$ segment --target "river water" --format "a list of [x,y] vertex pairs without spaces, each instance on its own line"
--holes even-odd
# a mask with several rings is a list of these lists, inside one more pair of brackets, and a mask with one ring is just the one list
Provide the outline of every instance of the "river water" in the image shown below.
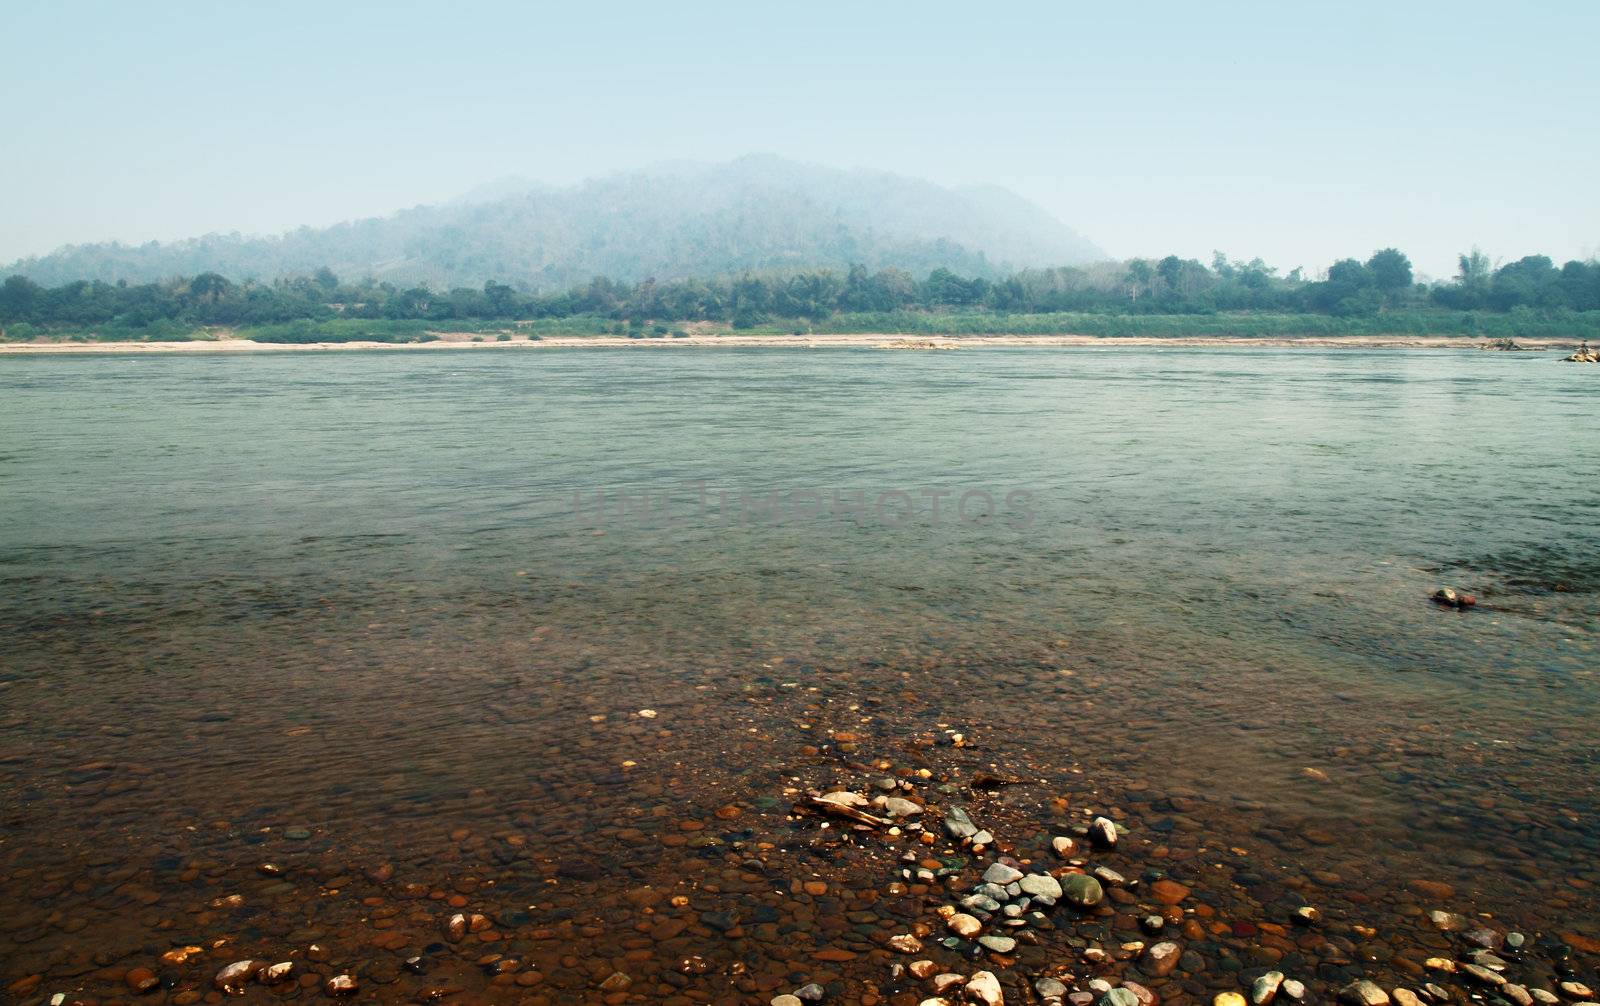
[[[1139,978],[1136,951],[1095,971],[1077,951],[1132,940],[1158,874],[1192,887],[1184,967],[1143,981],[1167,1002],[1203,997],[1273,965],[1325,993],[1362,974],[1392,985],[1448,945],[1423,912],[1481,913],[1532,937],[1528,967],[1593,969],[1583,940],[1600,937],[1599,877],[1600,383],[1550,354],[1272,349],[968,349],[940,354],[841,349],[634,349],[0,358],[0,980],[21,1001],[131,997],[126,972],[149,967],[160,984],[140,1001],[216,1001],[211,975],[235,959],[296,960],[296,979],[248,996],[320,998],[328,974],[355,975],[363,998],[476,1002],[760,1002],[814,979],[838,1002],[917,1002],[927,993],[891,976],[887,938],[936,917],[940,886],[901,882],[897,857],[908,848],[981,872],[986,856],[821,823],[791,809],[799,796],[898,775],[930,812],[961,804],[1014,856],[1048,860],[1048,838],[1104,812],[1125,825],[1122,844],[1092,861],[1143,881],[992,963],[1012,997],[1047,969]],[[1429,603],[1446,584],[1479,597],[1467,612]],[[1319,929],[1292,928],[1295,907],[1322,910]],[[484,919],[460,940],[448,928],[455,912]],[[966,954],[930,946],[945,971]]]

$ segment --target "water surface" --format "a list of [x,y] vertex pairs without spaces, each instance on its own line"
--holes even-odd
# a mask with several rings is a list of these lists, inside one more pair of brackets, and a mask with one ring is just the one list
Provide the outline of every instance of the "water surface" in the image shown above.
[[[175,1001],[229,960],[326,948],[318,968],[364,974],[363,993],[402,1002],[429,987],[549,1001],[746,1001],[813,976],[859,994],[884,937],[927,906],[883,893],[894,868],[818,842],[816,824],[787,814],[797,788],[861,783],[871,771],[932,768],[924,799],[976,803],[1029,839],[1111,809],[1131,828],[1124,873],[1159,867],[1204,891],[1223,917],[1270,922],[1301,902],[1416,919],[1415,878],[1452,884],[1459,904],[1535,930],[1596,934],[1596,616],[1600,613],[1600,384],[1543,353],[1177,349],[972,349],[938,355],[843,349],[437,352],[0,358],[0,937],[5,983],[40,976],[37,990],[115,994],[122,972],[185,942],[208,947],[193,964],[159,969]],[[398,964],[436,941],[451,898],[497,920],[488,943],[434,947],[437,971],[413,977]],[[1231,986],[1248,938],[1217,938],[1168,994]],[[1381,954],[1303,947],[1307,976],[1411,952],[1400,937]],[[1426,601],[1444,583],[1477,593],[1479,608],[1456,613]],[[980,769],[1030,780],[997,792],[963,789]],[[996,500],[994,520],[965,519],[954,507],[969,492]],[[645,494],[669,500],[668,517],[637,518]],[[677,909],[636,892],[681,890],[692,902]],[[630,990],[596,989],[614,969],[633,977]],[[731,935],[699,917],[743,912]],[[817,950],[857,949],[856,962],[818,961]],[[820,874],[832,888],[817,898],[794,885]],[[964,748],[932,746],[950,729],[965,732]],[[774,492],[788,509],[750,513]]]

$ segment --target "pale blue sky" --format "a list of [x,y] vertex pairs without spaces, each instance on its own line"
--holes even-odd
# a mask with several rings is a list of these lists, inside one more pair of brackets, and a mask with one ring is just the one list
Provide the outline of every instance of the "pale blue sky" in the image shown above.
[[722,160],[757,150],[844,167],[874,167],[954,183],[995,182],[1036,200],[1115,255],[1260,256],[1286,269],[1397,244],[1427,272],[1449,274],[1457,252],[1477,244],[1498,258],[1544,251],[1559,260],[1600,252],[1600,2],[1317,3],[671,4],[38,3],[7,0],[0,7],[0,93],[6,97],[0,179],[0,261],[80,241],[168,239],[211,231],[271,232],[448,199],[482,182],[512,174],[556,182],[673,159]]

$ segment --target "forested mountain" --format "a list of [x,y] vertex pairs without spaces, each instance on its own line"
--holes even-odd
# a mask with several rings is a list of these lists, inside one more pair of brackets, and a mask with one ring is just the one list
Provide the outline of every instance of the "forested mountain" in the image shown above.
[[4,266],[0,274],[21,274],[46,285],[86,280],[145,282],[206,272],[265,280],[328,268],[343,276],[436,286],[480,285],[490,277],[526,290],[560,289],[599,274],[626,281],[822,268],[894,267],[921,274],[942,266],[968,275],[994,276],[1014,268],[1079,264],[1105,258],[1101,251],[1040,207],[1000,188],[949,189],[902,176],[804,165],[768,156],[752,156],[716,166],[672,165],[556,189],[503,180],[451,203],[269,237],[213,235],[168,243],[78,245]]

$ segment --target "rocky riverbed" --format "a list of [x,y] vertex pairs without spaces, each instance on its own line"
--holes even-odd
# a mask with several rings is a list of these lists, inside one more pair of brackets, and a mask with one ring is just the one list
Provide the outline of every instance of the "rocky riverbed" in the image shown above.
[[[227,820],[228,794],[219,792],[214,818],[185,825],[144,850],[105,845],[68,870],[7,866],[6,989],[17,1002],[98,1003],[348,998],[378,1002],[655,1003],[1057,1003],[1139,1006],[1216,1000],[1216,1005],[1341,1002],[1354,1006],[1438,1004],[1528,1006],[1588,1001],[1600,942],[1550,921],[1592,898],[1593,865],[1558,881],[1564,893],[1520,905],[1509,919],[1429,872],[1392,885],[1364,873],[1335,836],[1307,823],[1284,831],[1267,808],[1234,801],[1220,808],[1198,791],[1100,788],[1081,766],[1047,765],[1011,754],[1004,728],[936,721],[918,732],[887,701],[846,702],[784,685],[744,697],[752,742],[722,752],[764,750],[767,761],[740,772],[682,761],[679,730],[698,735],[694,705],[583,715],[582,745],[610,765],[584,786],[507,807],[481,791],[419,814],[395,833],[345,838],[337,803],[316,826],[262,826]],[[147,774],[134,764],[76,766],[67,782],[88,805],[140,792]],[[591,788],[580,815],[568,803],[589,786],[657,795],[609,818],[612,802]],[[227,835],[209,855],[195,851],[185,831]],[[1483,858],[1484,870],[1527,868]]]

